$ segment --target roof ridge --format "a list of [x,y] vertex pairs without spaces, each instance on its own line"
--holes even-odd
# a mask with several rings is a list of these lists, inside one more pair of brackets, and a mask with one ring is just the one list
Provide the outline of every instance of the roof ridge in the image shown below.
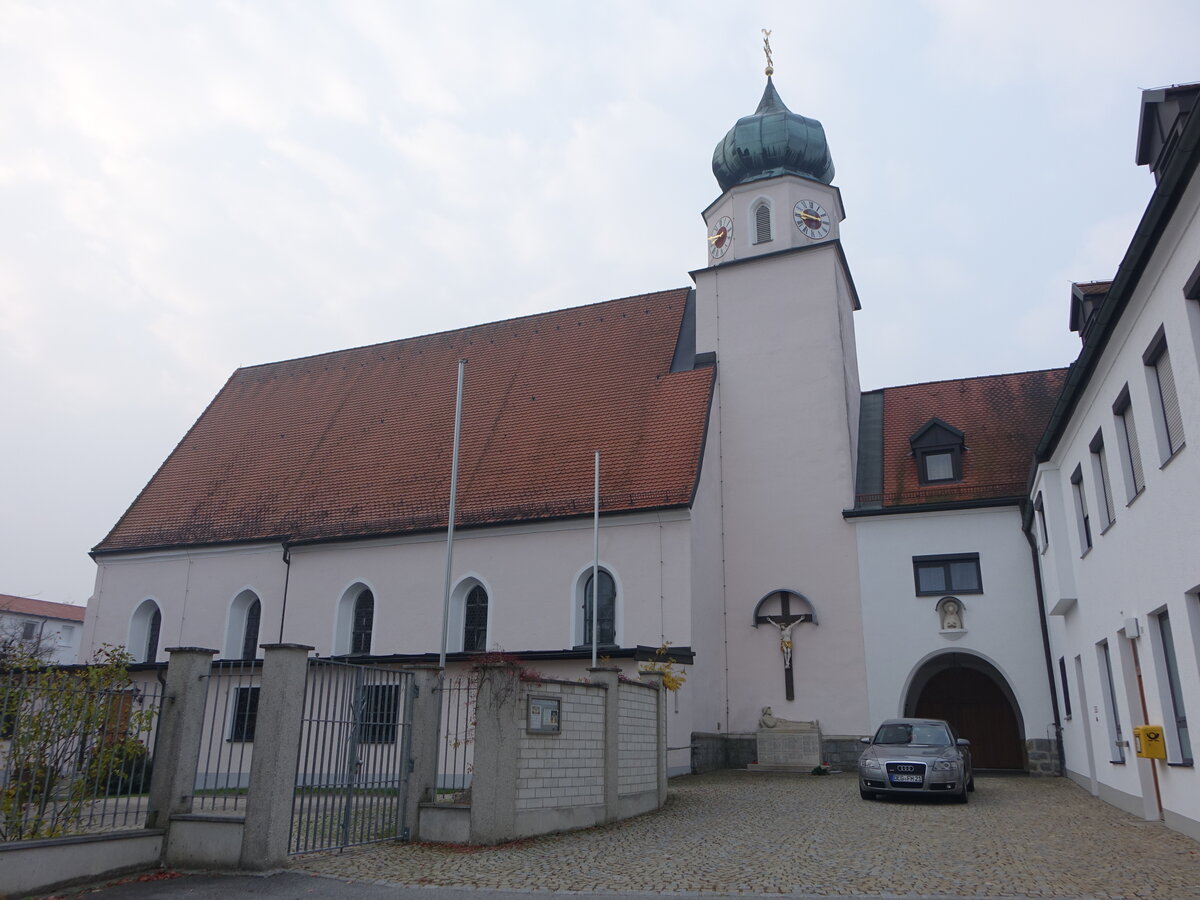
[[959,382],[982,381],[991,379],[1056,372],[1066,372],[1070,366],[1059,366],[1046,368],[1005,373],[999,373],[958,378],[941,379],[880,387],[863,393],[892,390],[909,387],[917,387],[938,384],[947,384]]
[[547,310],[486,322],[469,324],[465,326],[386,340],[368,344],[332,350],[238,367],[234,370],[234,374],[246,373],[290,363],[295,363],[396,344],[430,339],[516,323],[551,315],[563,314],[579,310],[643,298],[648,299],[681,292],[685,294],[692,288],[680,287],[595,301],[574,306]]

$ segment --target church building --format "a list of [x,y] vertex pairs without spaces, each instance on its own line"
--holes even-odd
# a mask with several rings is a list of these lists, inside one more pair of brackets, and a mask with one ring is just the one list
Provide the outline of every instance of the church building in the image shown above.
[[[787,109],[769,74],[760,103],[721,138],[712,159],[720,194],[704,211],[707,263],[676,289],[575,306],[546,313],[237,370],[93,553],[99,571],[85,626],[83,656],[106,642],[126,645],[140,660],[160,660],[167,645],[214,646],[225,658],[252,658],[264,642],[310,643],[320,655],[435,661],[441,640],[457,370],[465,359],[448,650],[449,665],[461,668],[483,651],[502,650],[555,677],[585,677],[595,640],[606,664],[634,668],[666,642],[688,677],[669,705],[670,773],[753,761],[755,732],[765,706],[778,718],[819,722],[828,756],[852,767],[859,744],[884,718],[906,714],[947,718],[973,743],[976,767],[1070,774],[1097,792],[1111,780],[1077,749],[1102,690],[1072,686],[1077,710],[1062,751],[1057,653],[1095,676],[1095,650],[1074,651],[1100,632],[1079,622],[1088,579],[1065,577],[1081,561],[1053,556],[1067,541],[1073,465],[1081,458],[1090,490],[1096,450],[1078,451],[1075,424],[1094,369],[1052,369],[861,391],[854,335],[861,304],[840,235],[845,214],[822,124]],[[1174,365],[1192,367],[1176,381],[1184,425],[1200,431],[1196,356],[1200,319],[1193,301],[1167,336]],[[1125,267],[1105,293],[1081,285],[1094,356],[1113,346],[1113,320],[1139,296]],[[1200,612],[1193,605],[1173,616],[1181,691],[1200,709]],[[600,452],[599,575],[593,574],[594,451]],[[1166,211],[1163,228],[1185,231],[1198,260],[1200,229]],[[1189,170],[1156,192],[1196,193]],[[1178,808],[1176,828],[1200,823],[1200,809]],[[1137,413],[1147,400],[1141,383],[1131,394]],[[1119,788],[1123,795],[1146,797],[1142,783]],[[1053,540],[1036,536],[1043,514]]]

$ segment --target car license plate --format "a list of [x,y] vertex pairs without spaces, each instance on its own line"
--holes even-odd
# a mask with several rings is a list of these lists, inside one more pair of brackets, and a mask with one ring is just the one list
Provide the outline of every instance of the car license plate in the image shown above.
[[923,780],[923,776],[915,774],[911,775],[905,774],[894,774],[890,776],[892,783],[915,783],[920,784]]

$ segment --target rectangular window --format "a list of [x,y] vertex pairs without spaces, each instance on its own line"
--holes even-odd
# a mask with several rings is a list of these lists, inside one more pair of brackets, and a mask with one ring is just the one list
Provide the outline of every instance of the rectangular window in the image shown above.
[[1082,482],[1082,471],[1081,466],[1077,466],[1071,477],[1076,510],[1081,550],[1081,556],[1086,555],[1092,546],[1092,539],[1089,514],[1086,501],[1086,497]]
[[1127,502],[1131,501],[1144,489],[1144,477],[1136,428],[1127,384],[1122,390],[1113,408],[1115,421],[1119,438],[1119,447],[1122,464],[1122,469],[1126,486]]
[[916,591],[917,595],[926,595],[956,593],[982,593],[979,553],[967,554],[913,557],[913,562]]
[[359,739],[361,743],[395,743],[398,729],[400,692],[399,685],[392,684],[384,685],[364,685],[361,690],[360,730]]
[[27,621],[22,623],[22,628],[21,639],[24,641],[31,641],[36,637],[37,623]]
[[955,481],[954,456],[951,450],[940,451],[928,452],[923,454],[925,482]]
[[1047,527],[1044,510],[1043,497],[1041,492],[1039,492],[1035,501],[1034,507],[1038,525],[1038,536],[1040,543],[1040,550],[1044,553],[1048,548],[1049,540]]
[[236,689],[234,696],[234,702],[229,741],[237,742],[253,742],[254,740],[259,698],[259,687],[241,687]]
[[1101,430],[1097,432],[1090,444],[1093,472],[1097,493],[1098,503],[1103,520],[1103,526],[1105,531],[1115,520],[1105,449]]
[[1193,759],[1174,643],[1168,612],[1163,610],[1157,617],[1165,667],[1169,690],[1170,708],[1169,712],[1173,717],[1168,723],[1168,728],[1173,722],[1182,762],[1192,765]]
[[1161,460],[1163,464],[1183,446],[1184,438],[1182,417],[1167,344],[1162,327],[1143,356],[1147,371],[1148,385],[1151,393],[1156,430],[1159,438]]
[[1068,719],[1072,717],[1072,712],[1066,665],[1064,657],[1060,657],[1058,661],[1062,691],[1062,704],[1064,717]]
[[1103,693],[1110,748],[1110,761],[1114,763],[1125,763],[1125,750],[1118,710],[1119,710],[1108,642],[1103,640],[1098,646],[1098,652],[1104,689]]

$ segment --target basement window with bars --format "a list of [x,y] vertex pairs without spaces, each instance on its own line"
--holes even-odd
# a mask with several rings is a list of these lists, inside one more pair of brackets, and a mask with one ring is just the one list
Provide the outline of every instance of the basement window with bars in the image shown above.
[[240,687],[235,690],[229,740],[233,742],[254,742],[260,688],[256,687]]
[[361,690],[360,743],[388,744],[395,743],[398,731],[399,718],[400,686],[395,684],[378,684],[376,685],[364,685]]

